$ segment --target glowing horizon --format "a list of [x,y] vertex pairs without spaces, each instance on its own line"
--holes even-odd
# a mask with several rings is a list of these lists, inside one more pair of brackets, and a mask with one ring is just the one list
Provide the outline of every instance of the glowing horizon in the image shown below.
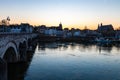
[[61,21],[62,23],[64,28],[78,28],[83,29],[86,25],[88,29],[96,29],[98,25],[98,24],[102,23],[106,25],[108,24],[112,24],[113,25],[115,29],[119,27],[120,27],[120,16],[119,18],[120,10],[119,12],[120,4],[119,6],[120,0],[2,0],[0,4],[0,11],[1,9],[0,20],[1,20],[7,17],[8,16],[10,16],[11,20],[10,23],[12,24],[29,23],[32,25],[39,25],[54,26],[58,26]]

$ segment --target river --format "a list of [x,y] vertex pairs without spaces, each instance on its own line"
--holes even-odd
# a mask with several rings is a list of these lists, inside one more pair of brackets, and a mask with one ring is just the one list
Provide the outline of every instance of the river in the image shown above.
[[87,44],[69,43],[39,43],[36,48],[34,55],[31,58],[28,63],[24,65],[24,64],[19,65],[19,69],[20,68],[22,68],[22,72],[21,69],[18,70],[18,68],[15,70],[15,68],[11,67],[14,69],[10,69],[9,74],[11,74],[13,77],[13,73],[16,74],[16,72],[15,72],[16,70],[18,75],[19,73],[19,76],[13,80],[53,80],[120,80],[120,47],[118,46],[103,46]]

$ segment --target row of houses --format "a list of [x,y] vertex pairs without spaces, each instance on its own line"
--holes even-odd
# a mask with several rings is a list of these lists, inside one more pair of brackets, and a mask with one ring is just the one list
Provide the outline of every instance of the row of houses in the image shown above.
[[73,37],[84,37],[89,35],[93,36],[91,35],[101,35],[98,33],[94,30],[95,31],[86,29],[84,30],[76,29],[72,28],[70,31],[68,28],[64,28],[63,30],[62,25],[60,22],[59,26],[46,27],[45,25],[37,26],[38,29],[37,32],[44,35],[51,36],[62,37],[66,38]]
[[4,32],[15,33],[28,33],[37,32],[44,35],[51,36],[62,37],[66,38],[73,37],[106,37],[119,38],[120,40],[120,30],[114,30],[113,26],[111,24],[109,25],[104,25],[101,23],[102,24],[98,24],[98,28],[95,30],[90,30],[86,28],[84,30],[76,29],[73,28],[69,30],[68,28],[64,28],[64,30],[61,22],[58,26],[54,26],[48,27],[44,25],[39,26],[35,27],[30,25],[31,24],[26,23],[22,23],[19,25],[0,25],[0,33],[6,33]]
[[64,28],[63,30],[62,25],[60,22],[59,26],[46,27],[45,25],[38,26],[38,27],[37,31],[41,34],[43,34],[49,36],[64,37],[64,38],[75,37],[109,37],[116,38],[120,38],[120,30],[114,30],[113,26],[111,24],[109,25],[104,25],[101,23],[96,30],[90,30],[85,28],[84,30],[76,29],[72,28],[70,31],[68,28]]
[[0,25],[0,33],[32,33],[34,29],[33,26],[32,26],[27,23],[22,23],[19,25]]

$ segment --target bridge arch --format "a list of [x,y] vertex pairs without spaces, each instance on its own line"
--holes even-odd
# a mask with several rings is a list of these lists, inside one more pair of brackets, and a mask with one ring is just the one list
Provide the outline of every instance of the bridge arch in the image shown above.
[[12,41],[11,41],[7,43],[4,49],[5,49],[3,53],[2,57],[5,61],[9,63],[16,62],[18,61],[18,54],[17,45]]
[[[12,34],[14,33],[10,34],[5,34],[3,35],[2,33],[1,38],[2,36],[0,43],[1,43],[0,46],[0,57],[1,59],[5,59],[7,61],[11,62],[20,61],[20,55],[22,54],[22,55],[26,55],[25,52],[26,52],[30,49],[31,45],[31,41],[35,38],[33,37],[36,37],[37,34],[22,34],[24,33],[20,34],[22,33],[18,34]],[[9,55],[12,54],[12,58],[9,59],[8,55]],[[23,51],[20,49],[22,46],[23,50]],[[21,53],[25,53],[23,54]]]

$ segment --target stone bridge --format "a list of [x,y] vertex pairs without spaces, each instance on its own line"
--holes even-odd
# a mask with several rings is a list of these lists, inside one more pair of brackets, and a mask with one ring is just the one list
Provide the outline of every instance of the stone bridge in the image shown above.
[[14,34],[10,33],[6,33],[4,34],[0,34],[0,61],[4,61],[8,63],[12,63],[22,61],[26,60],[25,59],[27,50],[29,50],[30,46],[30,42],[31,43],[33,39],[37,37],[37,34],[33,33],[12,33]]

